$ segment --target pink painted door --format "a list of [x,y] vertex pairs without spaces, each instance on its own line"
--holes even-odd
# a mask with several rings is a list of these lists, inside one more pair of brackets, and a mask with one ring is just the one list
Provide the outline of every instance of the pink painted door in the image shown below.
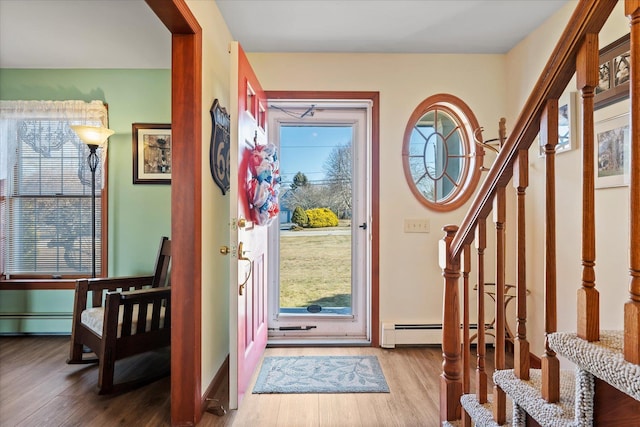
[[248,389],[251,378],[259,362],[267,342],[267,250],[268,226],[259,224],[256,219],[250,199],[256,180],[250,165],[255,147],[267,145],[266,114],[267,108],[265,95],[240,45],[236,41],[230,44],[231,58],[231,125],[230,174],[231,178],[230,203],[232,258],[230,272],[231,281],[230,326],[230,409],[237,408]]

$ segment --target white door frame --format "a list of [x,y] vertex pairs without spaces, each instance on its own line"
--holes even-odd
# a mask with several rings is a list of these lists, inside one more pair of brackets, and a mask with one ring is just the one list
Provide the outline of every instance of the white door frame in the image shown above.
[[[275,105],[281,109],[270,109],[269,119],[270,141],[279,146],[279,125],[298,125],[321,126],[326,124],[349,125],[354,129],[352,152],[354,175],[361,178],[354,180],[353,197],[352,239],[351,244],[354,255],[352,265],[352,291],[353,311],[352,315],[315,315],[309,314],[295,315],[287,314],[279,315],[278,285],[279,281],[279,257],[271,257],[270,274],[269,282],[271,287],[269,305],[269,322],[270,332],[269,343],[350,343],[367,344],[371,343],[371,229],[371,180],[366,178],[371,177],[372,104],[371,100],[339,100],[298,99],[269,101],[269,107]],[[279,228],[270,234],[270,252],[279,254]],[[317,326],[313,329],[300,331],[279,331],[280,327],[296,326],[300,324]],[[315,115],[312,119],[308,113],[300,119],[310,105],[315,105]],[[364,230],[357,227],[363,223],[369,225]]]

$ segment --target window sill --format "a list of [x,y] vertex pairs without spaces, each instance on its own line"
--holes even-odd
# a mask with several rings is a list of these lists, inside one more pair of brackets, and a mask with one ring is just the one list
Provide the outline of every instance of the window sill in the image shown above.
[[0,290],[47,290],[70,289],[75,289],[75,285],[76,279],[11,279],[7,280],[0,280]]

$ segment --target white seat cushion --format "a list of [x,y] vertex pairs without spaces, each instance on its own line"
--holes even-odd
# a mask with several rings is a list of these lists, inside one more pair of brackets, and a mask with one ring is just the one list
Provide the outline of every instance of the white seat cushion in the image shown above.
[[[81,323],[85,325],[99,336],[102,337],[103,324],[104,318],[104,307],[96,307],[85,310],[81,313]],[[137,323],[139,306],[135,305],[133,310],[132,323],[132,335],[135,334]],[[149,304],[147,312],[147,321],[145,330],[149,331],[151,326],[152,310],[153,304]],[[123,320],[123,308],[121,305],[119,312],[118,326],[117,333],[117,337],[121,337],[121,331]],[[165,307],[161,307],[160,316],[160,328],[164,327],[164,323]]]

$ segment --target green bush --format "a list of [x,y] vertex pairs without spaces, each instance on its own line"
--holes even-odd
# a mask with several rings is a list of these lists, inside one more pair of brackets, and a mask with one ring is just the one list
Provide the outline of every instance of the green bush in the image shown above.
[[303,227],[307,226],[308,222],[308,217],[305,211],[299,206],[297,206],[294,210],[291,220],[294,223],[302,227]]
[[334,212],[327,208],[315,208],[313,209],[309,209],[305,212],[308,218],[308,227],[315,228],[329,227],[333,227],[338,226],[339,223],[337,215]]

